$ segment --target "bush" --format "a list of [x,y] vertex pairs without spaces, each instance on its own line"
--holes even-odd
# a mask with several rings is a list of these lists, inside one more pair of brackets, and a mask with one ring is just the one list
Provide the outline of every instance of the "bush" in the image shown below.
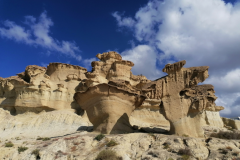
[[41,150],[37,149],[34,149],[36,150],[33,150],[31,154],[35,155],[35,157],[39,156],[39,151]]
[[182,155],[181,159],[182,158],[184,160],[189,160],[190,156],[188,155]]
[[39,140],[46,141],[52,139],[48,137],[46,137],[42,138],[44,137],[39,137],[35,140]]
[[106,136],[102,134],[97,135],[94,139],[96,139],[94,140],[100,141]]
[[5,142],[5,147],[13,147],[15,145],[10,141],[6,143]]
[[43,141],[47,141],[51,139],[52,138],[46,137],[41,140]]
[[188,148],[183,148],[185,149],[180,149],[178,152],[179,154],[184,155],[192,156],[191,150]]
[[28,149],[28,147],[24,147],[20,146],[19,148],[18,146],[18,150],[19,154],[21,152],[23,152]]
[[163,149],[169,149],[171,144],[170,142],[166,142],[162,145],[164,145]]
[[118,157],[115,151],[111,150],[104,150],[100,152],[95,159],[96,160],[122,160],[122,157]]
[[106,144],[108,148],[109,147],[110,147],[118,145],[118,143],[116,141],[112,140],[110,141]]

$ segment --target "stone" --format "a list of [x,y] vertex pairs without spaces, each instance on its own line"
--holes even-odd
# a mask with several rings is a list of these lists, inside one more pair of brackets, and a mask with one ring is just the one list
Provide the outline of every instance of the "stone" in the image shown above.
[[213,108],[215,110],[216,106],[214,102],[217,98],[214,94],[214,89],[212,85],[196,85],[200,82],[203,82],[208,76],[208,66],[184,68],[183,67],[187,61],[181,61],[171,64],[167,64],[162,71],[168,73],[168,75],[154,81],[148,83],[143,87],[142,91],[144,95],[151,99],[161,99],[160,110],[161,112],[170,123],[170,133],[174,134],[183,135],[188,135],[194,137],[203,137],[204,133],[202,127],[206,122],[202,123],[203,112],[209,108]]
[[121,55],[116,52],[112,51],[108,52],[106,52],[101,54],[97,54],[96,58],[97,57],[100,61],[94,61],[91,63],[92,69],[92,71],[86,73],[87,80],[86,83],[88,87],[103,83],[107,83],[110,81],[114,81],[119,80],[128,81],[132,86],[136,86],[139,82],[143,81],[147,81],[146,77],[141,75],[137,76],[132,74],[131,69],[134,65],[134,63],[130,61],[124,60],[123,61]]
[[133,110],[141,105],[146,97],[142,95],[139,95],[133,92],[128,91],[106,83],[102,83],[88,88],[86,92],[77,92],[74,96],[74,98],[79,105],[80,105],[82,109],[86,110],[89,120],[93,124],[95,132],[99,132],[105,134],[125,133],[129,133],[133,132],[132,126],[130,125],[129,118]]
[[23,113],[29,111],[38,113],[43,110],[47,111],[60,110],[64,109],[69,111],[76,112],[80,109],[78,105],[73,101],[73,96],[81,80],[86,79],[85,75],[84,73],[88,71],[83,67],[60,63],[50,63],[47,68],[34,65],[27,66],[24,72],[17,74],[17,76],[13,76],[8,78],[0,78],[0,107],[9,110],[13,114],[18,114]]
[[[79,66],[61,63],[50,63],[47,68],[34,65],[27,66],[24,72],[8,78],[0,78],[0,108],[10,111],[12,115],[22,114],[26,112],[32,112],[39,113],[44,110],[48,112],[56,110],[67,110],[79,114],[93,122],[94,130],[103,133],[119,133],[118,129],[113,129],[112,124],[117,124],[116,128],[126,123],[126,129],[120,132],[132,132],[132,125],[148,128],[158,128],[167,130],[170,128],[170,134],[187,135],[194,137],[203,137],[203,126],[213,126],[223,128],[223,123],[218,112],[225,108],[221,106],[216,106],[215,102],[216,98],[214,88],[211,84],[198,85],[199,82],[203,82],[208,76],[208,66],[184,68],[185,60],[170,64],[165,65],[163,69],[168,75],[152,81],[141,75],[133,75],[131,70],[134,65],[132,61],[122,60],[121,55],[113,51],[105,52],[96,56],[100,60],[91,62],[92,67],[92,71],[88,73],[85,68]],[[107,114],[113,122],[102,122],[107,119],[102,118],[101,122],[96,122],[93,117],[91,109],[94,105],[91,102],[97,103],[98,99],[107,104],[106,108],[108,113],[99,112],[99,107],[93,111],[99,114],[97,120],[103,114]],[[98,88],[111,88],[112,93],[111,100],[107,99],[108,95],[108,91],[104,89],[103,95]],[[134,97],[140,97],[142,104],[138,103],[134,105]],[[100,95],[84,100],[80,96],[91,97],[90,94]],[[126,112],[126,115],[120,123],[115,122]],[[115,113],[116,107],[120,108],[121,113]],[[115,119],[110,114],[117,115]],[[83,114],[85,109],[88,114]],[[140,99],[135,99],[137,103]],[[109,109],[109,105],[114,106]],[[132,97],[128,100],[127,96]],[[119,107],[121,103],[125,104]],[[99,104],[100,107],[105,104]],[[76,98],[73,98],[74,94]]]
[[229,126],[233,128],[231,129],[235,129],[240,130],[240,121],[239,120],[235,120],[227,118],[222,117],[223,122],[225,126]]

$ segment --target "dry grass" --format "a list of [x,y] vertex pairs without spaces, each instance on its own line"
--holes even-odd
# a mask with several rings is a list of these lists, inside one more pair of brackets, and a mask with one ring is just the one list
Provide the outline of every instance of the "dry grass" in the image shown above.
[[18,153],[24,152],[24,151],[28,149],[28,147],[24,147],[20,146],[19,148],[18,146]]
[[5,142],[5,147],[13,147],[15,145],[10,141],[6,143]]
[[104,150],[100,152],[95,159],[96,160],[122,160],[122,157],[117,156],[116,152],[112,150]]
[[33,150],[31,154],[35,155],[35,157],[39,156],[39,151],[41,150],[37,149],[34,149],[36,150]]
[[47,141],[51,139],[52,138],[46,137],[39,137],[35,140],[38,140]]
[[111,140],[106,144],[108,148],[109,147],[112,147],[118,145],[118,144],[115,140]]
[[97,135],[94,139],[96,139],[94,140],[100,141],[106,136],[102,134]]

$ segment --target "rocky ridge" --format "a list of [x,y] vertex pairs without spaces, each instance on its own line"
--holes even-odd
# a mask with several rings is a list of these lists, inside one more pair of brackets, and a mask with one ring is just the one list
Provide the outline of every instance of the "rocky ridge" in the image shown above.
[[[115,150],[124,160],[133,159],[180,159],[185,153],[191,153],[190,159],[230,159],[239,157],[239,140],[224,140],[219,138],[231,139],[228,135],[235,135],[235,139],[239,139],[240,121],[220,117],[219,113],[224,107],[215,105],[216,95],[212,84],[197,85],[208,77],[208,66],[184,68],[186,61],[181,61],[171,64],[167,64],[163,69],[168,75],[152,81],[141,75],[133,75],[131,69],[134,65],[132,61],[123,60],[119,53],[112,51],[96,55],[99,61],[92,61],[92,71],[88,73],[85,68],[75,65],[59,63],[50,63],[47,68],[34,65],[27,66],[24,72],[8,78],[0,78],[0,135],[1,139],[0,159],[47,159],[94,159],[101,150]],[[100,133],[109,134],[102,141],[98,142],[93,138]],[[111,148],[106,146],[112,138],[119,144]],[[28,146],[26,151],[19,153],[17,147]],[[51,137],[49,141],[38,141],[39,137]],[[12,141],[14,147],[4,147],[8,141]],[[39,149],[39,155],[35,156],[32,152],[35,148]],[[209,138],[213,132],[217,138]]]

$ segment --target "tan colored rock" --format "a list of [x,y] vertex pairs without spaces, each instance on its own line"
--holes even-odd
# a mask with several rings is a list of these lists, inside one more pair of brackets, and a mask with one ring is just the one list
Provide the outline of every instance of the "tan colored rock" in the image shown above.
[[136,93],[130,92],[109,84],[103,83],[95,86],[90,87],[84,92],[77,92],[74,96],[74,98],[79,105],[80,105],[82,109],[86,110],[88,117],[90,121],[94,127],[94,131],[108,134],[119,133],[125,133],[134,132],[129,122],[129,118],[133,110],[141,105],[145,98],[145,97],[141,95],[137,95]]
[[91,63],[92,67],[92,72],[87,72],[86,75],[87,79],[86,83],[88,87],[103,83],[107,83],[110,81],[115,81],[119,80],[128,81],[132,86],[136,86],[141,80],[146,80],[148,79],[144,76],[140,75],[141,76],[136,76],[132,74],[131,69],[134,65],[134,63],[130,61],[124,60],[123,61],[121,55],[116,52],[112,51],[108,52],[107,52],[100,54],[99,53],[96,57],[101,61],[94,61]]
[[220,116],[218,111],[205,111],[205,117],[207,125],[216,127],[221,128],[225,127],[224,126],[224,124]]
[[79,84],[82,80],[86,79],[85,74],[87,71],[85,68],[68,64],[58,63],[50,63],[47,68],[34,65],[28,66],[26,67],[25,72],[20,73],[15,76],[0,79],[0,107],[9,110],[12,114],[16,114],[23,113],[27,111],[37,112],[41,112],[43,110],[48,111],[66,109],[71,111],[80,110],[79,106],[73,101],[73,96]]
[[208,76],[208,66],[184,68],[183,67],[187,61],[181,61],[173,64],[167,64],[163,70],[165,72],[169,74],[166,76],[146,84],[143,88],[143,92],[148,98],[153,99],[161,99],[160,110],[162,112],[166,119],[170,121],[170,133],[174,134],[183,135],[185,134],[190,136],[197,137],[203,137],[203,132],[202,127],[205,123],[203,123],[203,117],[202,113],[209,108],[213,108],[215,110],[216,106],[214,102],[217,98],[214,94],[214,89],[212,85],[205,85],[197,86],[198,82],[203,82]]
[[135,109],[132,113],[130,117],[130,121],[131,125],[135,125],[141,127],[151,127],[164,128],[169,129],[170,123],[169,125],[169,121],[159,112],[159,108],[158,110],[146,108],[142,108],[138,107],[140,108]]
[[235,129],[240,130],[240,121],[239,120],[235,120],[227,118],[224,118],[222,117],[223,122],[225,126],[229,126],[233,128],[231,129]]

